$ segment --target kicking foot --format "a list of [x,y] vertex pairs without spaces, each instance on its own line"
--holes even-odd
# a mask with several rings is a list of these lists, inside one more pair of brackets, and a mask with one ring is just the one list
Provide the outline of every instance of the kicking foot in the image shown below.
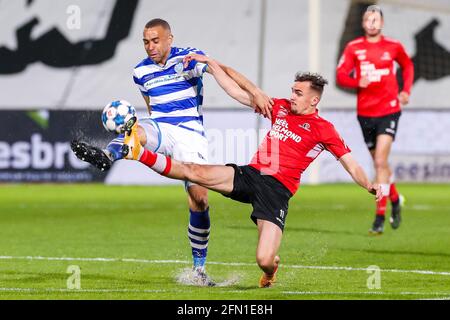
[[77,140],[73,140],[71,143],[71,148],[75,155],[81,160],[89,163],[97,168],[102,171],[108,171],[111,167],[113,162],[104,151],[98,148]]
[[132,117],[124,126],[124,134],[125,132],[124,144],[122,147],[122,154],[123,158],[130,160],[139,160],[141,156],[145,149],[141,146],[139,136],[137,131],[138,127],[137,117]]

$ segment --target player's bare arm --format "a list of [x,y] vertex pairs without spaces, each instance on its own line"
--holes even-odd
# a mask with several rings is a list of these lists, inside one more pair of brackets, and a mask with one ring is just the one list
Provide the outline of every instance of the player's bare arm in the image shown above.
[[198,62],[205,63],[208,65],[208,70],[214,77],[218,83],[224,90],[226,93],[239,102],[252,108],[255,108],[252,104],[252,96],[246,91],[241,88],[232,78],[227,75],[217,62],[209,57],[203,55],[195,54],[190,54],[184,58],[184,64],[186,68],[190,61],[194,60]]
[[[251,99],[251,106],[255,111],[257,113],[261,114],[265,117],[271,119],[272,108],[273,100],[264,92],[244,76],[240,73],[233,69],[224,65],[217,61],[215,61],[224,72],[234,81],[235,81],[240,88],[247,92]],[[191,56],[195,57],[195,61],[206,63],[209,59],[208,57],[200,55],[192,54],[185,58],[185,66],[187,65],[186,62],[187,59],[192,60]],[[209,64],[206,72],[212,74],[211,66],[210,68]]]
[[270,119],[271,117],[273,101],[268,95],[243,75],[234,69],[221,63],[217,61],[219,65],[225,72],[229,76],[243,89],[251,94],[253,98],[253,105],[256,111],[261,114]]
[[368,178],[364,171],[357,161],[353,157],[350,153],[346,153],[348,154],[343,155],[339,160],[342,165],[345,169],[352,177],[355,182],[372,194],[376,195],[376,200],[379,201],[382,197],[380,185],[371,183]]
[[406,52],[403,46],[400,46],[399,53],[396,59],[396,61],[400,66],[402,70],[402,76],[404,81],[402,90],[399,94],[398,98],[401,105],[406,105],[409,103],[409,99],[410,93],[414,79],[414,67],[413,63],[411,59]]

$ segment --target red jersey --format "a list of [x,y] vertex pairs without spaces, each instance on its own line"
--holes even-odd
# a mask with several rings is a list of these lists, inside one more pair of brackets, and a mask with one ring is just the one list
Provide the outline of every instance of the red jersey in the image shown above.
[[[398,41],[383,36],[380,41],[374,43],[368,42],[365,37],[360,37],[348,43],[338,64],[336,81],[338,85],[345,87],[357,88],[357,112],[359,116],[374,117],[379,117],[394,113],[399,112],[401,108],[398,98],[398,85],[396,77],[396,62],[400,65],[403,71],[403,75],[404,85],[403,90],[409,94],[414,78],[414,65],[402,46]],[[368,76],[370,83],[367,88],[358,88],[359,79],[363,76]],[[354,77],[349,75],[354,70]]]
[[272,113],[272,126],[249,165],[264,173],[272,176],[282,183],[293,195],[299,187],[301,174],[305,171],[311,162],[325,149],[329,151],[338,159],[350,151],[332,124],[319,116],[317,112],[309,115],[296,115],[290,112],[291,108],[290,101],[286,99],[274,99],[274,103]]

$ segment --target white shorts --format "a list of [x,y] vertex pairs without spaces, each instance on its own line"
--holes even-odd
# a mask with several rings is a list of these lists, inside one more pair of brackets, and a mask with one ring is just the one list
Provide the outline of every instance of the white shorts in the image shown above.
[[[142,118],[139,120],[139,124],[144,130],[147,137],[147,144],[145,148],[171,157],[176,160],[184,162],[202,164],[208,164],[208,142],[206,137],[197,132],[166,123],[160,123],[150,118]],[[187,188],[193,184],[189,182],[186,186]]]

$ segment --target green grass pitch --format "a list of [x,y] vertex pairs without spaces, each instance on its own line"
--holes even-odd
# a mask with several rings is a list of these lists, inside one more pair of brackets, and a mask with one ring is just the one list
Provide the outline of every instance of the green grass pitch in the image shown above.
[[[249,218],[250,206],[232,201],[218,194],[210,193],[211,219],[212,223],[207,270],[213,279],[229,285],[209,288],[188,286],[177,282],[177,275],[190,266],[190,249],[187,238],[188,209],[183,186],[150,187],[87,185],[0,185],[0,299],[243,299],[450,299],[450,185],[399,185],[399,189],[407,199],[401,227],[393,231],[387,222],[383,236],[370,237],[367,232],[373,219],[374,203],[371,196],[355,185],[338,183],[337,185],[303,186],[291,201],[280,255],[282,259],[276,286],[268,289],[257,288],[260,271],[255,262],[255,252],[257,237],[256,227]],[[71,274],[66,271],[71,264],[79,267],[81,289],[68,289],[67,282]],[[377,276],[366,271],[369,266],[377,266],[381,269],[379,288],[368,287],[368,278]]]

